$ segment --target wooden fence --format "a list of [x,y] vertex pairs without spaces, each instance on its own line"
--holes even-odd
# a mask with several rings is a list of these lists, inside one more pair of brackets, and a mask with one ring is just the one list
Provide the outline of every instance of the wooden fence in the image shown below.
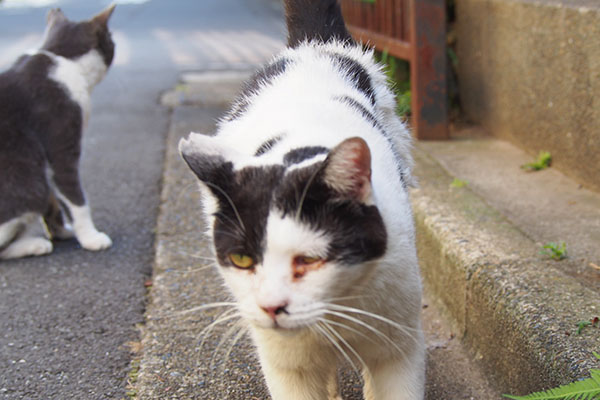
[[448,115],[446,69],[446,39],[445,0],[341,0],[342,11],[349,30],[356,39],[369,44],[381,51],[387,51],[391,55],[410,62],[412,123],[414,135],[419,139],[430,140],[448,139]]

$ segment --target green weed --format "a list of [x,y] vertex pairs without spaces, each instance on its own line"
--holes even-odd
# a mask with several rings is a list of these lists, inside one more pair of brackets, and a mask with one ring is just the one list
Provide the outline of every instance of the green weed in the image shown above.
[[[567,399],[587,400],[600,399],[600,369],[591,369],[590,374],[590,378],[564,385],[558,387],[547,391],[533,393],[526,396],[520,396],[502,395],[507,398],[517,400],[556,400]],[[600,354],[593,352],[594,356],[600,360]]]
[[400,117],[407,118],[411,113],[411,99],[410,76],[410,64],[406,61],[393,56],[386,49],[380,53],[376,53],[376,59],[385,66],[385,72],[388,78],[390,85],[396,96],[397,103],[396,112]]
[[465,187],[468,183],[467,181],[456,178],[454,178],[454,179],[450,185],[453,188],[460,188]]
[[552,159],[551,153],[546,151],[541,151],[538,155],[536,160],[530,163],[525,164],[520,167],[530,171],[537,171],[542,170],[549,167],[551,163]]
[[561,260],[567,257],[566,243],[564,242],[558,243],[550,242],[544,245],[543,244],[540,254],[548,256],[555,260]]

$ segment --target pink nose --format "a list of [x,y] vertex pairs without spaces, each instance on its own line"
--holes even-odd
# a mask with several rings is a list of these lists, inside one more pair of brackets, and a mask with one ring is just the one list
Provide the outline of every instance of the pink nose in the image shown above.
[[289,304],[285,303],[284,304],[278,305],[277,306],[261,307],[263,311],[264,311],[275,321],[278,315],[282,313],[287,313],[286,307]]

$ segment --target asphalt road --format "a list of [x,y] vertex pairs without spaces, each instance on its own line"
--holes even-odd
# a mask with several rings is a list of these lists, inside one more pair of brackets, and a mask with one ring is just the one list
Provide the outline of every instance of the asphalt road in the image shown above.
[[[126,343],[139,340],[136,324],[143,322],[145,303],[145,282],[151,274],[154,254],[154,231],[159,203],[165,141],[171,111],[158,103],[159,93],[175,85],[181,71],[192,70],[248,68],[265,60],[281,45],[284,34],[280,7],[276,0],[153,0],[149,1],[129,0],[119,3],[110,23],[117,46],[116,60],[107,77],[95,90],[90,124],[84,135],[84,153],[81,165],[82,178],[97,227],[110,235],[114,243],[111,249],[98,253],[83,251],[75,241],[57,243],[53,254],[43,257],[4,262],[0,263],[0,399],[120,399],[125,397],[126,378],[131,356]],[[45,15],[49,7],[9,7],[16,0],[4,0],[0,6],[0,70],[4,69],[21,53],[38,44],[44,29]],[[109,1],[66,0],[57,2],[68,17],[76,20],[89,17],[108,5]],[[52,1],[18,0],[22,3],[48,3]]]

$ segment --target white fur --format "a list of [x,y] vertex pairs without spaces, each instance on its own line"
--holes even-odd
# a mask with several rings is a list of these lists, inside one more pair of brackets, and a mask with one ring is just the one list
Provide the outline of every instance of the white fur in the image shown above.
[[103,78],[107,71],[107,67],[98,51],[93,50],[73,60],[45,51],[40,52],[52,58],[55,64],[49,75],[49,77],[64,86],[69,95],[81,108],[85,127],[89,118],[91,107],[91,100],[90,95],[92,90]]
[[[365,399],[370,400],[422,400],[424,389],[424,347],[420,324],[421,286],[416,255],[412,213],[406,189],[402,183],[399,168],[406,179],[410,179],[412,160],[410,154],[410,134],[395,114],[394,96],[386,85],[386,78],[369,53],[363,52],[360,46],[347,47],[336,42],[324,45],[308,44],[284,51],[281,57],[290,60],[286,71],[254,95],[248,111],[237,119],[221,121],[216,137],[194,135],[179,145],[183,152],[220,154],[238,169],[255,165],[282,164],[284,155],[291,149],[308,146],[334,147],[349,137],[362,137],[372,153],[370,202],[376,205],[386,226],[388,239],[386,252],[382,259],[356,266],[340,266],[330,261],[298,280],[293,280],[292,261],[296,255],[321,256],[327,252],[328,239],[324,234],[308,230],[293,219],[271,214],[268,219],[264,260],[253,272],[231,268],[221,268],[225,281],[238,302],[242,315],[249,323],[269,389],[274,400],[319,400],[336,398],[334,379],[337,365],[348,358],[363,371],[365,378]],[[330,60],[330,52],[350,57],[358,62],[369,72],[375,93],[375,105],[344,76]],[[374,115],[393,139],[393,144],[359,112],[330,99],[346,95],[357,100]],[[344,315],[361,320],[371,328],[332,314],[328,303],[340,304],[380,316],[388,321],[346,310]],[[252,155],[263,142],[283,133],[283,137],[270,151],[257,158]],[[313,325],[321,317],[339,324],[330,326],[329,337]],[[261,308],[284,305],[288,312],[276,315],[276,321]],[[304,162],[303,166],[321,160],[323,155]],[[209,209],[213,212],[216,204],[213,198]]]
[[45,232],[42,230],[43,224],[42,220],[39,215],[32,213],[28,213],[4,223],[0,227],[0,259],[8,259],[25,257],[30,256],[38,256],[48,254],[52,252],[53,246],[47,237],[41,236]]
[[72,203],[63,195],[57,191],[58,197],[68,207],[72,220],[72,228],[75,236],[84,249],[92,251],[97,251],[105,249],[111,246],[112,242],[109,236],[104,233],[97,230],[92,220],[90,207],[86,204],[79,206]]
[[0,248],[1,248],[9,244],[15,237],[18,233],[23,223],[24,216],[14,218],[0,225]]

